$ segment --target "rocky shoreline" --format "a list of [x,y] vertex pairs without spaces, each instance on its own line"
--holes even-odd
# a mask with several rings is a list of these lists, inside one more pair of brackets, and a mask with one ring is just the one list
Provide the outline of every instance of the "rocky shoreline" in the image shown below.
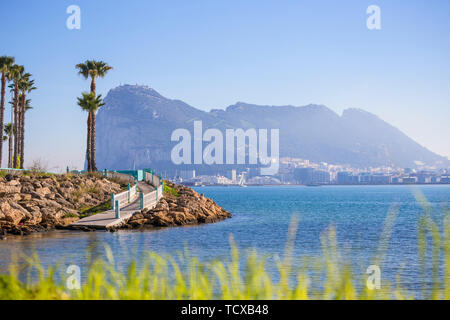
[[[76,229],[86,231],[95,231],[88,228],[73,228],[69,225],[84,216],[97,213],[109,209],[110,194],[119,192],[124,186],[123,182],[104,178],[99,175],[82,176],[74,175],[49,175],[35,174],[15,176],[8,174],[0,178],[0,239],[5,238],[8,234],[17,235],[26,235],[36,232],[43,232],[55,229]],[[119,228],[129,229],[147,227],[169,227],[217,222],[231,217],[231,214],[218,205],[212,200],[187,187],[166,182],[166,186],[164,196],[154,209],[137,212]]]
[[3,238],[6,234],[25,235],[35,232],[47,231],[70,224],[89,212],[89,209],[107,203],[111,193],[115,193],[121,190],[120,181],[115,182],[96,175],[87,176],[67,175],[23,174],[15,176],[8,174],[0,178],[0,234]]
[[209,223],[213,223],[233,217],[230,213],[222,208],[214,201],[188,187],[174,184],[169,182],[165,182],[172,192],[165,192],[164,196],[154,209],[149,210],[145,209],[140,212],[136,212],[127,222],[122,228],[140,228],[144,226],[163,227],[169,227],[189,225],[195,225]]

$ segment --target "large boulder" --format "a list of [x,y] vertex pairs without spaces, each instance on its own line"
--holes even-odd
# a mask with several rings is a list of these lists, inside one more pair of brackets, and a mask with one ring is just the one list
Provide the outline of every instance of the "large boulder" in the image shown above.
[[47,195],[51,193],[50,188],[48,187],[43,187],[35,189],[35,193],[39,195],[41,198],[45,198]]
[[24,218],[30,215],[28,212],[19,205],[13,202],[6,200],[1,200],[0,203],[0,219],[9,222],[14,225],[18,225]]
[[30,211],[30,216],[25,220],[25,224],[30,225],[38,225],[42,220],[42,214],[39,209],[38,207],[33,207],[34,210]]
[[20,183],[16,180],[12,180],[8,182],[1,182],[0,185],[0,195],[4,194],[5,195],[20,193],[21,189],[21,187]]
[[40,211],[42,215],[42,222],[49,224],[53,224],[54,225],[60,223],[60,220],[65,216],[65,212],[61,210],[58,210],[58,212],[55,208],[51,208],[45,207],[40,209]]

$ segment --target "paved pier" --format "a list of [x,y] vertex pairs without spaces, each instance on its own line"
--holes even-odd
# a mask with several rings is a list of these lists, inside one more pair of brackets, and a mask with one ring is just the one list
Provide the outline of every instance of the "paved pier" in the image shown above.
[[[86,217],[75,222],[70,226],[77,227],[86,227],[98,229],[106,229],[117,226],[121,224],[125,221],[129,219],[135,212],[140,211],[140,197],[138,196],[133,202],[125,206],[120,209],[120,218],[115,218],[115,210],[110,210],[103,213],[98,214]],[[138,182],[138,190],[146,194],[152,192],[154,189],[154,187],[145,182]]]

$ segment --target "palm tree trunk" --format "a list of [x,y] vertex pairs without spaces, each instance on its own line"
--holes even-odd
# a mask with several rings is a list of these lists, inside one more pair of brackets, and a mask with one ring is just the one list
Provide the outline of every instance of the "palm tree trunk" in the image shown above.
[[16,140],[16,144],[15,148],[17,149],[16,154],[17,161],[16,166],[16,168],[20,168],[21,162],[20,160],[19,162],[20,157],[20,153],[21,135],[21,109],[23,101],[23,96],[20,95],[20,91],[19,93],[19,100],[17,110],[17,121],[16,119],[17,124],[17,128],[15,140]]
[[96,165],[96,159],[95,155],[96,151],[95,145],[96,127],[96,116],[94,112],[92,112],[91,125],[91,157],[92,167],[92,171],[98,171]]
[[[91,114],[91,127],[90,125],[91,134],[90,138],[91,138],[90,144],[91,168],[92,171],[97,171],[96,165],[95,152],[95,114],[90,112]],[[96,84],[95,77],[91,77],[91,91],[94,95],[94,98],[96,95]]]
[[92,171],[91,166],[91,115],[89,112],[88,116],[87,125],[87,145],[86,154],[87,168],[88,172],[90,172]]
[[[0,136],[3,136],[4,128],[4,119],[5,105],[6,85],[6,77],[5,72],[2,72],[1,81],[1,90],[0,111]],[[2,152],[3,147],[3,143],[1,143],[0,146],[0,169],[2,166],[2,156],[3,156]]]
[[25,116],[26,98],[26,94],[27,93],[23,92],[22,103],[20,110],[20,146],[19,150],[20,160],[20,169],[24,169],[24,141],[25,121]]
[[[13,168],[13,151],[14,129],[14,109],[13,105],[11,105],[10,110],[10,122],[12,125],[12,130],[10,134],[9,149],[9,155],[8,164],[8,168]],[[13,102],[14,104],[14,99]]]
[[13,168],[17,168],[17,164],[18,146],[18,138],[17,140],[18,132],[18,116],[19,96],[19,91],[18,84],[16,81],[15,85],[14,96],[14,143],[13,164]]
[[91,93],[94,93],[94,97],[96,94],[96,86],[95,77],[92,77],[91,80]]
[[9,136],[9,145],[8,162],[8,168],[12,168],[12,156],[13,140],[13,133],[11,132]]

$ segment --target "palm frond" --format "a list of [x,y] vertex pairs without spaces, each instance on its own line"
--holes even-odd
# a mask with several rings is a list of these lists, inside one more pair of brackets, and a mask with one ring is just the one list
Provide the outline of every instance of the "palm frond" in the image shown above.
[[89,65],[89,60],[85,60],[87,61],[85,63],[81,63],[76,65],[75,68],[78,69],[78,74],[83,76],[83,77],[87,79],[89,76],[90,75],[89,70],[90,70]]
[[78,103],[77,101],[78,106],[80,106],[82,110],[95,113],[99,108],[105,105],[102,100],[100,95],[96,96],[92,93],[83,92],[81,97],[77,98]]
[[8,76],[8,80],[11,81],[18,82],[23,77],[24,73],[24,66],[20,65],[14,64],[9,69],[7,76]]
[[10,56],[1,56],[0,59],[0,72],[3,73],[8,73],[10,68],[14,65],[15,61],[15,58]]
[[8,123],[4,125],[4,132],[8,137],[12,135],[14,130],[13,129],[13,125],[12,123]]
[[81,64],[76,65],[76,67],[79,71],[78,73],[82,75],[85,79],[89,77],[94,78],[101,77],[101,78],[105,77],[105,76],[109,70],[113,69],[113,68],[103,61],[89,60],[87,60],[83,63],[79,63]]

